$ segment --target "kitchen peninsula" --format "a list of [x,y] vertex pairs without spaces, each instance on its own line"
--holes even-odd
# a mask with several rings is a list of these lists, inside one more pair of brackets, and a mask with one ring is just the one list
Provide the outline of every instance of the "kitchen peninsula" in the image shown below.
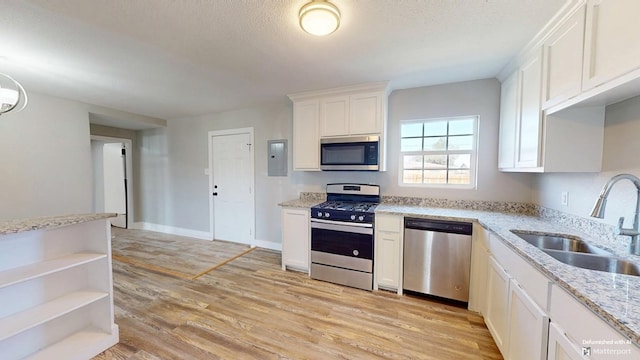
[[54,358],[75,359],[91,358],[117,343],[119,339],[118,327],[114,322],[111,246],[111,231],[108,219],[116,214],[81,214],[0,222],[0,353],[7,358],[50,359]]

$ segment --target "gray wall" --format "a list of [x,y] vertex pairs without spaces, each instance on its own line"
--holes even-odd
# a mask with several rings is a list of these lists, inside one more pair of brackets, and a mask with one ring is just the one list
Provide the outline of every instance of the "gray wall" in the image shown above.
[[[256,220],[256,239],[264,241],[281,242],[279,202],[299,197],[299,191],[324,192],[325,184],[332,182],[355,182],[380,184],[384,195],[403,195],[408,196],[529,202],[531,198],[531,175],[502,173],[497,170],[497,143],[499,116],[500,84],[495,78],[451,84],[394,91],[389,97],[388,155],[389,171],[381,173],[359,172],[291,172],[291,156],[289,156],[289,177],[267,177],[267,139],[288,139],[291,145],[292,106],[290,102],[242,110],[169,121],[167,128],[141,131],[139,136],[141,196],[142,202],[140,209],[142,222],[200,231],[209,231],[209,207],[208,178],[203,172],[208,166],[208,131],[250,127],[255,128]],[[453,116],[480,115],[480,131],[478,188],[474,190],[419,189],[398,186],[399,124],[400,120]]]
[[267,141],[275,139],[290,139],[292,112],[289,102],[255,108],[169,121],[166,129],[141,130],[139,137],[141,166],[140,175],[143,202],[140,212],[144,222],[200,231],[209,231],[210,224],[208,178],[204,171],[208,166],[208,131],[250,127],[254,128],[255,145],[256,211],[256,240],[280,242],[280,211],[278,203],[298,196],[298,189],[290,184],[287,177],[267,177]]
[[28,105],[22,112],[5,114],[0,117],[0,192],[0,220],[67,214],[92,212],[92,188],[93,178],[88,113],[84,104],[30,92]]
[[[640,97],[636,97],[607,107],[605,115],[604,146],[602,169],[601,173],[552,174],[536,174],[533,184],[533,199],[535,203],[579,216],[587,217],[603,185],[613,176],[620,173],[630,173],[640,177],[640,141],[638,137],[640,133]],[[607,204],[605,222],[612,225],[617,223],[617,219],[622,215],[626,218],[625,226],[630,226],[635,204],[635,188],[627,181],[622,181],[613,188]],[[569,195],[569,206],[561,206],[560,199],[562,191],[567,191]]]

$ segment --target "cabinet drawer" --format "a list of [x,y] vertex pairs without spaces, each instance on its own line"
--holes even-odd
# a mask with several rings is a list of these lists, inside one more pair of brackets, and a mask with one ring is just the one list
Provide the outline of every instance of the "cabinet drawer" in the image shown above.
[[516,279],[538,306],[545,310],[548,309],[549,288],[550,282],[545,276],[512,250],[498,237],[492,234],[490,237],[490,251],[493,255],[512,277]]
[[375,215],[375,226],[376,230],[397,233],[401,232],[403,227],[403,217],[396,215]]

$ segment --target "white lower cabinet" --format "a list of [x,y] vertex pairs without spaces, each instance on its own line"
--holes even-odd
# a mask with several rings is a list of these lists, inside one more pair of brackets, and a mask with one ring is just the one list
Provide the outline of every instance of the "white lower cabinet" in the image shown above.
[[[486,295],[483,313],[486,324],[504,358],[508,360],[546,360],[549,318],[546,312],[549,280],[528,264],[518,255],[494,235],[489,235],[487,246],[486,285]],[[474,271],[481,271],[480,261],[475,261],[474,266]],[[474,287],[481,287],[479,283]]]
[[575,344],[568,338],[563,329],[553,322],[549,324],[548,354],[546,359],[551,360],[582,360],[587,358],[582,356],[582,349]]
[[[574,355],[571,350],[580,349],[579,354],[586,354],[585,359],[595,360],[622,359],[640,359],[640,349],[631,343],[629,339],[615,330],[567,292],[554,284],[551,291],[550,312],[551,322],[566,339],[562,340],[560,355],[557,355],[559,346],[554,344],[555,351],[552,355],[551,349],[549,359],[564,359],[560,356],[573,355],[568,359],[583,359]],[[550,341],[550,350],[553,345]]]
[[508,349],[509,323],[509,293],[510,277],[497,261],[491,255],[487,270],[487,301],[485,319],[486,324],[496,343],[502,354],[506,354]]
[[546,359],[546,354],[549,319],[546,313],[541,309],[535,303],[522,288],[518,282],[511,278],[509,289],[509,327],[508,325],[509,332],[508,349],[506,359],[519,360],[542,360]]
[[389,290],[394,290],[401,294],[402,292],[402,281],[401,277],[403,264],[403,255],[402,251],[403,247],[403,216],[394,215],[378,214],[375,219],[376,224],[375,229],[375,247],[374,262],[375,266],[374,283],[374,290],[381,288]]
[[488,244],[489,238],[488,231],[478,223],[474,221],[472,235],[472,246],[471,273],[469,295],[469,302],[468,306],[469,310],[475,311],[482,314],[486,313],[487,282],[487,276],[489,256]]
[[309,266],[310,236],[309,209],[282,208],[282,269],[285,270],[288,268],[300,271],[308,272]]

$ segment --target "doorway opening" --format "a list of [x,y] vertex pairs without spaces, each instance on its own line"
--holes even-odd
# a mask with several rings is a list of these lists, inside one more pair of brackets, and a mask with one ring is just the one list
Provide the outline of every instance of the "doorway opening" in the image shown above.
[[91,136],[91,144],[93,163],[93,176],[94,180],[93,197],[93,211],[97,213],[117,213],[116,217],[110,219],[111,224],[116,227],[129,228],[134,222],[132,178],[132,140],[128,139],[99,136]]

